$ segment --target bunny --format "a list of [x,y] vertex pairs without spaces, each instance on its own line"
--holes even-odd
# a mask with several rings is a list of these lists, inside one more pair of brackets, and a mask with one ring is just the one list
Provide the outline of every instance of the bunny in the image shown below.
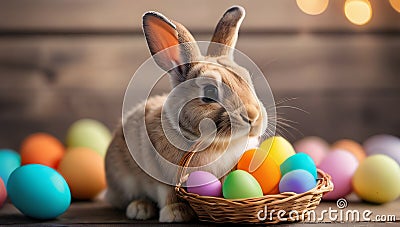
[[[127,218],[131,219],[144,220],[159,217],[159,222],[182,222],[190,220],[196,216],[190,206],[177,198],[173,186],[161,182],[148,175],[137,163],[145,163],[146,167],[161,175],[166,174],[175,175],[163,163],[150,152],[154,148],[163,158],[177,165],[185,153],[182,149],[173,145],[167,137],[166,132],[173,134],[177,130],[171,119],[178,116],[180,131],[184,136],[174,138],[174,143],[179,143],[186,139],[195,140],[202,136],[202,120],[207,118],[212,120],[216,129],[215,136],[208,146],[194,156],[189,166],[203,166],[220,158],[218,165],[210,166],[206,170],[219,177],[235,165],[245,150],[245,146],[251,140],[257,140],[267,128],[267,116],[266,109],[256,95],[248,70],[236,64],[233,59],[233,51],[237,41],[239,28],[245,15],[244,9],[239,6],[233,6],[226,11],[216,27],[206,56],[202,56],[198,46],[190,32],[179,23],[168,19],[163,15],[157,12],[146,12],[143,17],[143,29],[148,46],[157,65],[168,73],[173,88],[177,88],[182,84],[192,79],[205,79],[191,84],[191,90],[200,94],[198,98],[192,99],[182,107],[177,107],[174,100],[185,99],[179,92],[173,97],[169,108],[163,109],[163,105],[168,102],[168,95],[154,96],[132,108],[132,109],[115,132],[105,158],[106,175],[108,187],[105,198],[112,206],[125,210]],[[125,138],[128,133],[131,140],[136,140],[139,147],[134,148],[137,154],[134,160],[129,150]],[[233,113],[228,113],[221,105],[222,101],[231,107]],[[163,54],[157,54],[170,47],[175,47]],[[232,125],[236,125],[237,133],[232,132]],[[145,127],[138,123],[145,120]],[[179,117],[175,110],[180,108]],[[222,83],[228,89],[222,90]],[[229,150],[226,142],[230,141]],[[150,140],[142,139],[146,137]]]

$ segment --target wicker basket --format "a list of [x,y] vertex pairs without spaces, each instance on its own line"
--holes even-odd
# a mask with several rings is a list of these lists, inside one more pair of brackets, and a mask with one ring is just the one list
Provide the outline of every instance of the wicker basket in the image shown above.
[[[318,169],[319,178],[316,187],[306,192],[299,194],[289,192],[273,195],[267,195],[258,198],[244,199],[238,199],[230,200],[218,197],[202,196],[187,192],[182,185],[187,179],[188,175],[182,170],[179,174],[179,182],[175,189],[178,197],[189,203],[197,215],[200,221],[214,222],[219,223],[267,223],[271,224],[281,222],[302,221],[308,216],[306,211],[314,210],[319,204],[324,193],[328,192],[333,190],[333,185],[329,175]],[[187,167],[195,152],[189,152],[181,159],[181,166]],[[283,214],[278,212],[281,210],[286,212]],[[267,208],[267,216],[264,215]],[[261,220],[257,217],[261,216]]]

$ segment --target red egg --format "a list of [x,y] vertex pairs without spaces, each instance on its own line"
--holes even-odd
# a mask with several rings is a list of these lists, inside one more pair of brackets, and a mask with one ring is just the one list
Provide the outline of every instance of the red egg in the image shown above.
[[7,192],[3,181],[0,177],[0,208],[1,208],[7,197]]

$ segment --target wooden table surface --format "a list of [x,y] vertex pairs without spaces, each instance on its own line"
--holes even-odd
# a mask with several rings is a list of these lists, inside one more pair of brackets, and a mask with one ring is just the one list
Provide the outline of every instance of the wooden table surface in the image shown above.
[[[53,226],[76,225],[91,225],[95,226],[104,225],[130,225],[134,224],[147,225],[172,225],[167,223],[160,223],[156,220],[142,221],[130,220],[126,220],[124,212],[115,209],[103,202],[98,201],[96,202],[73,202],[70,208],[62,215],[56,219],[47,221],[34,220],[24,216],[11,204],[7,203],[0,210],[0,225],[8,225],[12,224],[34,226]],[[319,224],[329,225],[344,224],[354,226],[396,225],[400,224],[400,200],[398,200],[393,202],[382,205],[376,205],[359,202],[349,202],[348,207],[343,209],[344,212],[348,210],[357,210],[361,212],[365,210],[370,210],[372,213],[370,217],[371,219],[375,219],[379,214],[382,218],[383,215],[395,215],[397,222],[368,222],[364,221],[360,222],[347,222],[339,223],[330,221],[327,214],[325,217]],[[316,212],[318,216],[324,210],[329,210],[329,208],[339,210],[335,202],[323,202],[317,207]],[[315,226],[315,223],[296,223],[296,226]],[[211,225],[211,223],[192,222],[191,225],[199,226],[200,225]],[[189,223],[175,223],[173,225],[186,225]],[[283,224],[282,226],[290,225],[292,224]]]

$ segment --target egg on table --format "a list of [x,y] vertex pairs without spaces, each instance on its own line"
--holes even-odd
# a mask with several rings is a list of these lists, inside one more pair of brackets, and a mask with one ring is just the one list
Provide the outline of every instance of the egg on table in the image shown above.
[[208,172],[202,171],[195,171],[191,173],[190,173],[186,183],[187,191],[191,193],[197,194],[202,196],[206,196],[221,197],[222,195],[222,185],[220,181],[212,174]]
[[82,119],[77,121],[71,125],[67,132],[66,141],[67,147],[69,148],[84,147],[89,148],[97,152],[104,157],[111,139],[111,134],[109,130],[105,125],[100,122],[96,120],[90,119]]
[[390,135],[380,134],[382,135],[376,135],[369,138],[363,143],[364,148],[367,154],[368,155],[379,154],[383,154],[388,156],[394,159],[400,166],[400,138]]
[[278,136],[273,136],[261,143],[260,148],[262,150],[263,150],[267,151],[267,155],[275,161],[278,166],[280,166],[286,159],[295,154],[294,148],[293,147],[287,140],[282,137]]
[[8,149],[0,149],[0,178],[2,179],[5,186],[7,189],[7,184],[9,177],[13,171],[21,165],[21,159],[20,155],[16,152],[12,150]]
[[31,164],[40,164],[48,166],[52,168],[56,169],[60,161],[64,154],[65,150],[64,146],[58,139],[51,135],[46,133],[35,133],[25,138],[21,144],[21,148],[20,150],[22,165]]
[[316,180],[314,176],[309,172],[305,170],[301,169],[296,169],[285,174],[282,178],[279,184],[279,190],[281,193],[288,192],[293,192],[299,194],[303,193],[312,189],[317,185]]
[[240,199],[253,198],[262,197],[263,193],[261,187],[258,183],[256,179],[251,175],[245,171],[241,170],[235,170],[228,174],[224,182],[222,187],[223,193],[224,198],[229,199]]
[[7,196],[7,191],[4,183],[2,179],[0,177],[0,208],[1,208],[6,200]]
[[319,164],[326,155],[330,149],[329,145],[326,141],[319,137],[313,136],[309,136],[311,137],[306,137],[294,143],[294,148],[296,152],[300,152],[308,154],[314,161],[317,166],[319,165]]
[[275,194],[279,193],[278,187],[280,179],[281,179],[281,175],[279,167],[271,156],[268,155],[268,151],[260,149],[252,149],[245,152],[240,159],[237,165],[237,169],[245,171],[249,173],[257,180],[261,187],[264,194]]
[[7,187],[8,195],[10,199],[17,209],[27,216],[38,219],[52,219],[57,217],[67,210],[71,201],[71,195],[67,184],[62,176],[55,170],[47,166],[36,164],[29,164],[17,168],[10,176]]
[[379,204],[395,200],[400,196],[400,167],[397,162],[388,156],[380,154],[368,156],[360,165],[357,169],[352,179],[352,183],[354,190],[359,197],[366,201]]
[[351,183],[353,175],[357,168],[359,163],[355,156],[351,153],[347,151],[343,150],[334,150],[329,152],[325,158],[322,161],[319,166],[320,169],[327,173],[331,176],[334,187],[333,191],[329,192],[323,196],[323,199],[330,200],[336,200],[340,198],[344,197],[352,192],[352,183]]
[[61,161],[59,165],[58,170],[67,182],[70,188],[73,197],[77,199],[92,199],[103,190],[106,186],[106,179],[105,174],[104,159],[99,153],[92,150],[88,148],[73,148],[68,150]]
[[358,143],[352,140],[348,139],[344,139],[337,141],[332,145],[332,149],[338,149],[345,150],[353,154],[357,159],[360,162],[365,159],[366,155],[366,154],[362,146]]

